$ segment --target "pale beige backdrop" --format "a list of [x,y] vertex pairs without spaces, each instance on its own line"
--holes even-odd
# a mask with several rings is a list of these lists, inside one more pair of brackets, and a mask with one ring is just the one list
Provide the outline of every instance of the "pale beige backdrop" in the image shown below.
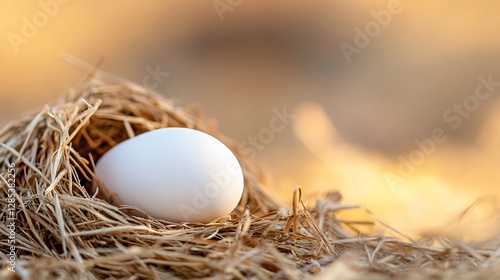
[[[300,184],[309,197],[333,189],[341,190],[347,203],[363,203],[389,222],[408,231],[416,229],[434,230],[448,224],[459,211],[478,198],[486,195],[493,199],[499,197],[500,139],[498,93],[482,103],[455,131],[442,118],[443,112],[473,93],[478,82],[477,77],[491,75],[500,82],[499,57],[500,46],[498,8],[494,1],[398,1],[403,11],[392,15],[389,23],[348,63],[338,46],[343,42],[353,44],[356,26],[362,29],[374,19],[372,12],[384,10],[391,1],[315,1],[296,3],[288,1],[126,1],[66,1],[64,5],[55,1],[0,1],[0,125],[52,101],[81,78],[82,71],[58,58],[62,51],[93,64],[103,60],[102,69],[141,84],[153,68],[170,74],[159,81],[155,89],[181,104],[198,103],[208,115],[217,119],[222,131],[239,141],[244,141],[267,126],[275,108],[296,112],[295,122],[280,133],[258,153],[257,159],[270,174],[273,191],[287,201],[295,184]],[[388,185],[383,174],[397,171],[400,156],[407,157],[416,149],[414,140],[429,137],[433,128],[444,128],[450,140],[439,146],[411,176],[395,188]],[[475,220],[486,217],[486,224],[494,219],[495,201],[479,208]],[[233,6],[220,16],[214,6],[232,2]],[[25,37],[26,22],[39,23]],[[11,42],[17,34],[25,38],[18,47]]]

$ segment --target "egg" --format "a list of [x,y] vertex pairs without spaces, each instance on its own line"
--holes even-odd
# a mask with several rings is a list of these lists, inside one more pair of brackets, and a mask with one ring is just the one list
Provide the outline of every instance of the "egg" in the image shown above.
[[155,218],[173,222],[209,222],[226,215],[232,212],[239,202],[242,196],[244,187],[244,181],[242,169],[237,159],[230,149],[217,139],[210,135],[197,130],[185,128],[162,128],[141,134],[118,144],[105,153],[98,161],[96,165],[96,178],[110,191],[114,194],[121,204],[135,206],[144,211]]

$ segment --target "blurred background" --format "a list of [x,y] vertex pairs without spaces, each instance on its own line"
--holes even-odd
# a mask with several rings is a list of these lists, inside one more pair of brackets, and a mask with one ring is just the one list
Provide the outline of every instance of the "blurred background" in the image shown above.
[[[307,200],[313,205],[315,197],[337,190],[341,192],[345,203],[364,205],[394,227],[410,233],[444,233],[482,239],[500,232],[499,206],[500,190],[500,86],[490,86],[492,93],[484,100],[473,99],[480,77],[500,82],[500,19],[497,14],[500,4],[493,1],[314,1],[308,2],[272,1],[147,1],[84,1],[72,0],[12,1],[0,0],[0,125],[51,102],[83,78],[83,71],[59,58],[61,53],[67,53],[91,64],[102,62],[101,69],[151,88],[176,101],[178,105],[199,104],[207,115],[216,119],[222,132],[241,142],[243,147],[269,174],[269,189],[284,202],[289,202],[295,185],[300,185]],[[437,143],[427,155],[415,142],[431,138],[434,129],[442,129],[447,141]],[[295,118],[269,137],[270,122],[284,109]],[[465,218],[459,219],[460,212],[476,201],[476,205]],[[368,218],[364,214],[348,212],[343,215],[358,219]],[[465,112],[456,111],[462,104]]]

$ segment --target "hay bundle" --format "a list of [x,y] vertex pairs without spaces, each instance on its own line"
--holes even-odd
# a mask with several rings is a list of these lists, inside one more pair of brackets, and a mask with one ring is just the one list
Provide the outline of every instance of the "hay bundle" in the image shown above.
[[[16,272],[9,271],[9,245],[6,238],[1,240],[2,276],[10,278],[43,279],[121,279],[125,278],[138,279],[201,278],[205,277],[277,279],[283,278],[300,279],[314,274],[321,278],[361,279],[407,276],[426,277],[432,275],[495,277],[500,274],[499,264],[500,246],[499,240],[475,244],[466,244],[457,240],[436,237],[415,241],[402,235],[400,239],[363,234],[359,227],[368,222],[342,221],[337,216],[338,211],[354,207],[340,204],[338,195],[331,195],[317,202],[316,206],[308,211],[300,200],[300,188],[293,189],[293,204],[289,207],[282,207],[263,191],[263,179],[258,169],[238,153],[235,143],[217,132],[214,123],[203,117],[196,108],[177,108],[168,100],[155,93],[128,82],[110,84],[91,76],[80,86],[38,113],[18,120],[10,124],[0,132],[0,160],[2,217],[1,234],[6,236],[13,235],[8,221],[15,221]],[[171,126],[191,127],[212,134],[228,145],[238,157],[245,173],[245,192],[240,204],[230,215],[210,224],[177,224],[153,219],[145,214],[133,216],[133,207],[113,204],[98,190],[92,188],[94,164],[104,152],[123,140],[153,129]],[[15,201],[10,200],[8,173],[15,173]],[[15,204],[15,217],[9,217],[8,204]],[[436,242],[441,243],[440,247],[430,246]]]

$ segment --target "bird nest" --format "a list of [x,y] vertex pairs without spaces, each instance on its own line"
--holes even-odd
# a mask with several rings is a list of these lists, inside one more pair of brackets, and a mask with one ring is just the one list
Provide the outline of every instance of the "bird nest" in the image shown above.
[[[204,117],[196,107],[178,107],[162,96],[128,81],[108,81],[99,73],[87,77],[79,86],[39,112],[11,122],[0,133],[1,236],[1,277],[13,279],[154,279],[217,277],[223,279],[244,278],[273,279],[333,278],[346,279],[424,278],[449,279],[459,276],[466,278],[500,278],[500,242],[496,240],[473,244],[438,236],[414,240],[394,230],[398,238],[366,233],[361,229],[368,223],[382,223],[368,209],[341,204],[339,194],[333,192],[308,209],[302,202],[300,188],[291,186],[290,193],[292,204],[283,206],[265,192],[264,179],[260,170],[238,152],[237,143],[218,132],[214,122]],[[226,144],[238,158],[243,169],[245,180],[244,194],[238,206],[231,214],[210,223],[176,223],[155,219],[133,206],[115,204],[105,192],[93,186],[95,162],[109,149],[124,140],[144,132],[164,127],[187,127],[203,131],[214,136]],[[364,210],[373,217],[372,221],[365,222],[341,220],[337,213],[353,208]]]

